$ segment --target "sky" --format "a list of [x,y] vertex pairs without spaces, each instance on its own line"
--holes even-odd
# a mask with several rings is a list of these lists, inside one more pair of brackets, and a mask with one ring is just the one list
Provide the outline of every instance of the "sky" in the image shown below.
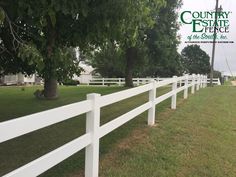
[[[229,66],[235,77],[236,75],[236,0],[219,0],[219,6],[222,5],[223,11],[229,11],[233,12],[229,15],[229,24],[230,22],[229,32],[227,35],[229,41],[234,41],[234,43],[217,43],[216,46],[215,59],[214,68],[219,71],[220,71],[225,74],[230,75],[230,73]],[[180,13],[187,10],[188,11],[213,11],[215,7],[216,1],[217,0],[183,0],[183,4],[181,8],[179,9],[179,13]],[[181,37],[181,44],[179,45],[179,49],[180,53],[181,51],[187,44],[185,43],[186,39],[186,38],[189,34],[193,34],[192,31],[192,26],[183,24],[180,28],[179,33]],[[212,44],[208,43],[206,44],[200,44],[200,46],[211,58],[212,54]],[[227,62],[228,60],[229,67],[227,66]]]

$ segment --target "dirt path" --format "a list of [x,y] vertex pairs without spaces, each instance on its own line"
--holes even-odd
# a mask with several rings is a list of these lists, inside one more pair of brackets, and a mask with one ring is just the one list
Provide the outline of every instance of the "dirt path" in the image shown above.
[[234,86],[236,86],[236,81],[231,81],[231,84]]

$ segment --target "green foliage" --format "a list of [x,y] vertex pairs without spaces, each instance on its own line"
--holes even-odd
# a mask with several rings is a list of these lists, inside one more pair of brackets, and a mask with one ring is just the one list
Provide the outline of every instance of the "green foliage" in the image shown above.
[[0,9],[1,17],[2,21],[0,25],[0,54],[1,52],[0,59],[0,75],[10,74],[14,74],[20,72],[24,74],[28,74],[29,75],[35,72],[35,65],[31,63],[29,64],[27,60],[22,60],[22,59],[18,57],[18,53],[19,47],[23,42],[23,41],[27,42],[29,41],[29,37],[27,33],[26,32],[27,26],[24,26],[17,13],[17,2],[15,2],[3,1],[0,5]]
[[152,15],[155,11],[155,15],[159,15],[159,10],[164,4],[165,6],[165,0],[150,0],[152,1],[146,0],[130,0],[126,2],[126,8],[124,8],[124,15],[125,15],[124,19],[121,23],[119,31],[120,33],[120,39],[118,40],[123,48],[125,49],[129,47],[134,47],[138,45],[144,41],[145,39],[145,32],[144,34],[145,29],[152,27],[156,22]]
[[103,77],[124,77],[125,73],[124,72],[125,67],[124,64],[124,52],[113,42],[108,42],[108,43],[100,48],[100,50],[96,50],[87,54],[86,59],[87,57],[87,63],[92,66],[95,70],[94,72],[98,73]]
[[179,28],[179,25],[177,21],[178,16],[177,9],[181,6],[182,2],[181,0],[166,0],[166,6],[161,8],[158,16],[153,13],[154,18],[156,19],[156,23],[153,28],[146,30],[147,37],[147,41],[146,43],[149,51],[149,55],[150,59],[147,65],[146,70],[146,75],[163,76],[163,77],[177,75],[182,75],[183,72],[181,63],[180,56],[177,50],[179,42],[179,37],[177,36],[177,32]]
[[[125,51],[116,44],[116,43],[112,42],[108,42],[107,44],[100,48],[100,50],[93,51],[86,55],[87,63],[95,68],[95,72],[100,74],[103,77],[114,77],[118,78],[121,77],[125,77],[125,67],[126,63],[125,58]],[[135,58],[133,72],[133,76],[136,77],[142,77],[144,73],[143,74],[143,69],[146,64],[147,63],[145,63],[148,59],[145,54],[146,54],[145,48],[141,48],[141,45],[140,47],[137,51],[137,57]]]
[[62,85],[69,86],[75,86],[79,84],[80,84],[80,82],[75,80],[69,79],[66,80],[62,82],[64,84]]
[[213,78],[222,78],[222,75],[220,71],[214,70],[213,73]]
[[0,7],[0,24],[2,24],[4,22],[5,18],[5,14],[4,10]]
[[[44,0],[41,1],[35,0],[30,1],[26,0],[15,1],[14,5],[9,2],[4,3],[3,8],[9,16],[12,23],[20,27],[18,30],[22,30],[19,36],[22,40],[16,42],[21,46],[18,51],[13,52],[18,53],[18,57],[22,57],[25,62],[27,58],[29,65],[35,64],[37,72],[44,77],[53,77],[58,79],[62,75],[71,76],[72,73],[77,74],[72,63],[76,61],[75,59],[68,60],[69,56],[62,53],[73,47],[79,46],[81,51],[102,46],[107,40],[112,38],[121,44],[132,45],[136,45],[137,41],[140,37],[140,31],[143,27],[152,25],[154,21],[150,17],[150,9],[154,7],[158,7],[165,1],[161,0],[154,0],[150,1],[146,0],[133,1],[135,0],[109,1],[104,0],[94,1],[90,0],[86,1],[70,0],[54,0],[50,1]],[[5,29],[9,29],[9,26],[6,22],[3,27]],[[7,30],[1,33],[2,35],[11,32]],[[66,70],[62,68],[68,68]]]
[[[19,0],[14,3],[6,2],[1,6],[9,17],[8,22],[3,25],[4,30],[0,32],[1,38],[6,34],[11,34],[11,38],[3,40],[4,47],[8,49],[14,49],[9,51],[28,62],[29,66],[35,66],[34,70],[46,80],[51,82],[45,82],[46,85],[54,84],[50,81],[56,80],[60,81],[73,76],[74,74],[79,75],[81,69],[78,67],[79,61],[73,53],[72,48],[79,47],[80,51],[85,51],[91,48],[98,48],[112,38],[117,40],[123,38],[122,33],[120,33],[125,27],[121,24],[126,24],[129,19],[125,18],[131,13],[130,9],[135,9],[130,5],[137,4],[136,1],[128,1],[124,0],[120,1],[106,0],[89,0],[85,1],[81,0],[40,0],[42,1],[34,0],[30,1],[26,0]],[[56,94],[56,87],[45,87],[45,89],[51,88],[55,89],[45,93],[46,96],[57,97],[52,93]],[[13,45],[6,46],[5,44],[10,41],[17,44],[17,46]],[[136,39],[137,27],[134,26],[136,30],[131,36]],[[141,8],[143,2],[139,1]]]
[[208,74],[210,71],[210,58],[208,54],[204,51],[201,49],[199,45],[189,45],[183,49],[181,53],[182,57],[182,63],[184,67],[185,72],[188,73],[192,74],[195,73],[204,74]]
[[[141,76],[142,74],[143,67],[146,62],[146,51],[145,42],[146,38],[145,29],[149,28],[155,24],[155,18],[153,18],[152,13],[153,11],[158,16],[158,11],[160,7],[164,5],[165,1],[163,0],[151,0],[153,1],[145,0],[121,0],[119,2],[122,10],[117,13],[119,16],[119,26],[114,30],[111,38],[101,45],[96,49],[89,53],[89,62],[102,76],[111,77],[122,77],[127,76],[127,71],[135,76]],[[131,59],[129,67],[127,61],[128,52],[133,47],[133,53]]]
[[64,80],[65,79],[72,78],[74,74],[79,75],[81,74],[79,73],[83,70],[79,65],[79,61],[76,57],[76,52],[74,48],[70,48],[66,47],[62,48],[57,48],[54,53],[50,59],[51,60],[50,62],[52,66],[46,66],[44,60],[43,56],[41,54],[37,49],[34,44],[30,44],[28,45],[23,45],[19,48],[19,52],[18,55],[21,59],[29,61],[28,62],[28,64],[35,64],[37,73],[44,78],[46,78],[49,76],[47,75],[50,71],[50,77],[55,77],[60,81]]
[[35,63],[38,70],[38,71],[42,71],[44,67],[43,58],[43,57],[40,52],[39,52],[34,44],[28,44],[30,45],[23,44],[25,45],[21,45],[19,49],[18,56],[20,58],[24,61],[26,61],[27,60],[29,65],[31,65]]
[[[122,31],[122,36],[128,36],[127,38],[123,38],[114,45],[108,42],[106,47],[102,47],[97,51],[93,57],[90,57],[90,62],[103,77],[118,77],[125,76],[126,60],[126,48],[134,45],[137,53],[133,63],[132,73],[133,77],[149,77],[182,75],[183,71],[180,55],[177,51],[177,48],[179,43],[179,39],[177,35],[178,26],[177,19],[178,16],[177,11],[181,4],[181,0],[167,0],[164,7],[162,1],[157,1],[161,4],[154,6],[146,6],[149,10],[146,9],[145,13],[146,21],[139,21],[139,19],[131,19],[131,22],[126,24],[127,28]],[[142,15],[139,11],[145,7],[136,7],[134,4],[133,14]],[[132,18],[130,15],[126,18]],[[159,6],[162,4],[162,7]]]

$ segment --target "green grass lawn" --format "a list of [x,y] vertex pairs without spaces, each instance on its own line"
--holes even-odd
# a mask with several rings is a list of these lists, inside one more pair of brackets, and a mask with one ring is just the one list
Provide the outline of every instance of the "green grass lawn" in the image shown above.
[[[234,87],[216,87],[210,88],[202,89],[187,100],[182,100],[182,92],[178,97],[177,111],[169,110],[170,102],[170,98],[157,106],[157,116],[158,122],[157,126],[151,128],[147,126],[147,112],[143,114],[101,139],[100,154],[100,176],[109,177],[172,177],[176,176],[183,177],[201,177],[205,176],[210,177],[236,176],[236,123],[235,112],[236,100],[233,98],[236,93]],[[72,140],[81,135],[85,132],[85,114],[77,117],[49,127],[0,144],[0,176]],[[60,87],[60,99],[52,101],[35,100],[32,95],[36,87],[27,87],[25,91],[21,91],[21,89],[16,87],[8,88],[0,88],[0,121],[4,121],[17,117],[86,99],[86,93],[91,93],[95,92],[104,95],[124,89],[120,87]],[[84,151],[81,151],[58,165],[42,175],[48,177],[65,177],[83,176],[84,158]],[[103,108],[101,112],[101,124],[113,119],[135,107],[144,103],[149,95],[145,93]],[[157,90],[158,96],[171,89],[170,88],[161,88]]]
[[[85,133],[85,114],[74,118],[54,125],[20,137],[0,144],[0,176],[37,158],[72,140]],[[33,97],[33,93],[37,87],[26,87],[24,92],[18,87],[0,88],[0,121],[3,121],[41,111],[86,99],[86,93],[100,93],[103,95],[126,89],[122,87],[91,87],[83,86],[81,87],[60,87],[60,99],[48,101],[42,100],[37,100]],[[127,124],[126,125],[110,134],[101,140],[101,145],[100,152],[102,155],[110,152],[113,146],[121,139],[128,136],[132,131],[134,129],[138,127],[146,127],[147,114],[145,112],[137,119]],[[142,104],[148,100],[148,94],[144,93],[135,97],[125,100],[103,108],[101,111],[101,125],[109,121],[137,106]],[[79,173],[84,166],[84,152],[83,150],[44,174],[41,176],[70,176],[76,173]],[[169,88],[162,88],[158,90],[159,94],[163,93],[171,89]],[[163,108],[170,104],[169,100],[162,104]]]
[[224,82],[224,86],[232,86],[231,80],[226,81]]
[[129,137],[117,143],[112,153],[104,157],[101,162],[101,167],[100,176],[103,177],[178,177],[236,177],[236,108],[236,91],[234,87],[227,87],[223,86],[221,87],[207,88],[199,91],[195,96],[191,96],[188,100],[184,101],[179,100],[178,107],[176,111],[167,110],[158,114],[159,123],[158,126],[152,128],[138,129]]

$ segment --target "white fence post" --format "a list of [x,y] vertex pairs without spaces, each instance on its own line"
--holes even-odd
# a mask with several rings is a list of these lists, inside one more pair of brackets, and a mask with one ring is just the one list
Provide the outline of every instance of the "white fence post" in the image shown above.
[[148,125],[151,126],[155,124],[155,109],[156,105],[155,107],[156,92],[156,85],[155,87],[156,83],[155,80],[151,80],[152,86],[152,88],[149,92],[149,102],[151,102],[152,106],[148,111]]
[[118,85],[121,86],[121,78],[119,78],[119,81]]
[[141,85],[140,84],[139,78],[137,78],[137,86]]
[[218,82],[217,85],[221,85],[220,78],[218,78]]
[[88,94],[87,97],[87,99],[92,101],[93,107],[92,111],[88,112],[86,115],[86,133],[91,133],[92,137],[92,143],[88,146],[86,147],[85,162],[85,177],[98,177],[99,167],[99,136],[100,116],[100,109],[99,102],[98,102],[101,95],[99,94]]
[[199,89],[203,88],[202,87],[202,75],[200,74],[199,80],[200,78],[199,85]]
[[205,86],[206,82],[205,79],[205,75],[203,75],[203,88],[207,87]]
[[202,83],[203,82],[202,87],[205,88],[206,82],[205,83],[205,78],[206,78],[204,74],[202,77],[202,81],[203,79]]
[[203,88],[203,75],[200,76],[201,81],[200,84],[200,88]]
[[177,87],[177,76],[173,76],[173,81],[174,79],[172,86],[172,90],[174,93],[171,100],[171,109],[176,109],[176,103],[177,95],[176,91]]
[[184,92],[184,99],[187,99],[188,95],[188,76],[186,73],[185,77],[185,81],[184,86],[185,87]]
[[191,93],[194,94],[195,92],[195,81],[196,77],[195,79],[195,74],[192,74],[192,82]]
[[105,83],[104,78],[102,78],[102,84],[104,87]]
[[197,91],[199,90],[199,86],[200,78],[199,80],[200,77],[198,73],[197,77],[196,90]]

